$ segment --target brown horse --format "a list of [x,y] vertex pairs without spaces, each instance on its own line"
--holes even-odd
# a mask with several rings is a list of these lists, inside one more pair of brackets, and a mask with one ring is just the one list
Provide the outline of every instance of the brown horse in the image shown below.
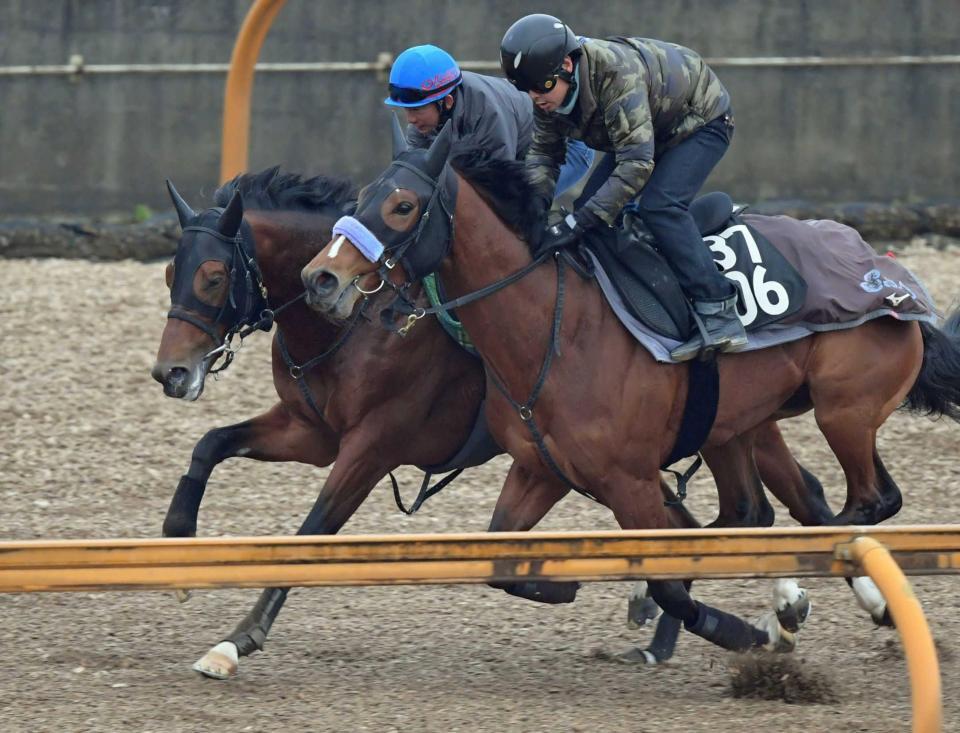
[[[304,306],[299,271],[329,238],[331,225],[356,199],[349,183],[320,177],[307,180],[269,170],[260,175],[239,177],[216,192],[216,202],[226,209],[211,209],[197,214],[172,190],[184,233],[174,261],[166,271],[173,307],[163,333],[153,374],[169,396],[196,400],[228,332],[259,322],[267,307],[277,315],[273,347],[273,378],[280,402],[261,415],[241,423],[211,430],[196,445],[188,472],[181,478],[163,525],[164,536],[192,536],[196,533],[197,513],[212,468],[229,457],[238,456],[265,461],[295,461],[322,467],[335,463],[299,533],[304,534],[336,533],[389,471],[401,465],[442,465],[460,449],[473,425],[485,391],[480,361],[460,349],[434,322],[409,338],[420,363],[407,358],[410,352],[367,321],[377,318],[380,306],[374,298],[354,324],[333,324]],[[261,648],[289,590],[268,588],[237,629],[200,662],[198,670],[217,677],[234,674],[240,657]],[[254,210],[244,213],[241,189]],[[402,400],[392,392],[403,384]],[[272,319],[258,325],[269,329]]]
[[[429,151],[406,151],[361,195],[356,214],[302,272],[313,306],[338,318],[347,318],[358,301],[351,284],[372,287],[383,281],[404,294],[404,276],[414,281],[437,270],[485,364],[490,390],[486,414],[493,434],[514,458],[490,530],[528,530],[571,489],[587,492],[611,509],[623,529],[669,527],[659,488],[659,467],[675,445],[688,387],[688,366],[657,363],[622,327],[593,281],[566,273],[567,257],[560,252],[533,260],[520,233],[533,223],[524,219],[529,195],[522,182],[522,165],[497,161],[479,165],[468,157],[448,166],[449,134],[442,133]],[[723,512],[736,517],[738,504],[751,502],[759,489],[754,453],[757,433],[771,422],[813,409],[819,426],[845,472],[848,499],[836,523],[876,523],[898,511],[901,496],[877,454],[874,438],[880,426],[906,398],[912,407],[957,418],[960,399],[960,315],[954,314],[943,331],[929,325],[879,318],[853,329],[817,334],[778,347],[719,357],[720,399],[716,419],[703,449],[724,472],[715,474]],[[692,599],[682,582],[651,582],[653,599],[694,633],[727,649],[741,650],[772,644],[780,630],[771,622],[757,626]]]
[[[273,380],[280,401],[264,414],[238,424],[211,430],[196,444],[188,472],[180,479],[163,525],[164,536],[195,536],[199,507],[213,468],[224,460],[235,457],[326,466],[336,461],[299,533],[337,533],[382,478],[399,465],[439,466],[458,453],[481,408],[485,387],[481,363],[458,346],[433,320],[408,338],[409,344],[374,325],[385,299],[375,295],[350,323],[334,324],[303,306],[300,270],[330,237],[331,225],[356,202],[349,182],[321,177],[306,180],[271,169],[260,174],[239,176],[213,195],[220,208],[197,213],[170,187],[184,233],[174,261],[165,272],[173,304],[152,373],[170,397],[197,400],[218,358],[232,358],[226,335],[270,328],[274,321]],[[236,630],[198,661],[194,669],[210,676],[227,677],[237,673],[239,658],[260,649],[286,598],[288,589],[267,589]],[[528,583],[506,589],[511,593],[539,601],[572,600],[576,584]],[[664,619],[655,641],[657,659],[671,655],[676,633],[672,621]],[[676,526],[696,526],[695,520],[679,508],[672,512]],[[411,347],[418,359],[408,359]]]

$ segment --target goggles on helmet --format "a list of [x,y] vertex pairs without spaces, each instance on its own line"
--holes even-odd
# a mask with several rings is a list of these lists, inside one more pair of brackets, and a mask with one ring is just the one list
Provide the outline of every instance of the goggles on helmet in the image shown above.
[[518,79],[510,79],[517,89],[522,92],[528,92],[532,91],[539,94],[547,94],[555,88],[559,77],[559,73],[554,73],[541,82],[529,82]]

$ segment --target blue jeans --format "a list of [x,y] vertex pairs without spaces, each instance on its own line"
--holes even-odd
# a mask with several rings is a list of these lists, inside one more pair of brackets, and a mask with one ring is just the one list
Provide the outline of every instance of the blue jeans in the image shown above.
[[[689,212],[689,206],[708,176],[727,150],[733,131],[732,116],[725,115],[710,122],[675,147],[660,156],[649,179],[637,197],[625,207],[641,218],[656,239],[658,248],[677,276],[681,288],[692,300],[716,300],[736,294],[735,286],[720,273]],[[576,209],[597,191],[615,167],[615,157],[609,153],[597,168],[575,204]]]
[[567,143],[567,148],[565,162],[561,165],[556,186],[555,197],[560,195],[573,186],[589,171],[594,159],[594,151],[585,145],[582,141],[570,139]]

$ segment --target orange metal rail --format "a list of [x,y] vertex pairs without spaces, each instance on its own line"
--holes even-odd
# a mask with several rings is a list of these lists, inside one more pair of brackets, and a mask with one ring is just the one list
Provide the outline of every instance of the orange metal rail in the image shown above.
[[232,53],[225,91],[224,112],[220,178],[223,182],[248,169],[248,159],[251,97],[255,66],[264,40],[276,16],[286,0],[256,0],[246,16],[239,33]]
[[910,574],[946,574],[960,571],[960,526],[912,526],[668,531],[484,533],[456,535],[409,535],[0,542],[0,592],[124,590],[286,586],[471,583],[531,579],[598,580],[869,575],[886,598],[904,643],[912,686],[915,733],[939,733],[942,719],[940,677],[935,648],[921,608],[900,568]]
[[508,533],[177,539],[80,540],[0,542],[0,592],[285,586],[450,583],[480,583],[492,580],[541,579],[618,580],[633,579],[838,576],[852,574],[853,555],[843,550],[859,537],[870,537],[886,545],[907,574],[956,573],[960,567],[960,528],[951,526],[821,528]]
[[939,733],[942,727],[941,681],[935,646],[921,606],[905,576],[887,549],[873,538],[860,536],[847,547],[838,548],[840,556],[849,555],[849,559],[874,581],[886,600],[903,643],[911,684],[913,707],[913,733]]

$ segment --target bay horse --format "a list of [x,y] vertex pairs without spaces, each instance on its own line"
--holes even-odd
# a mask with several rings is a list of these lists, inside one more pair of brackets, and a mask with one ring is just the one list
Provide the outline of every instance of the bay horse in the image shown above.
[[[280,400],[265,413],[240,423],[211,430],[196,444],[187,473],[180,479],[163,524],[164,537],[195,536],[200,503],[214,467],[230,457],[333,466],[310,513],[300,527],[299,534],[335,534],[367,498],[373,487],[399,465],[435,466],[447,462],[463,444],[482,405],[485,389],[482,365],[445,334],[433,318],[404,341],[374,325],[385,299],[372,295],[366,309],[348,323],[332,322],[304,306],[300,270],[329,239],[333,223],[355,205],[356,193],[349,181],[323,177],[305,179],[273,169],[237,177],[214,192],[216,207],[198,213],[168,184],[183,231],[174,260],[165,272],[172,305],[152,373],[169,397],[196,401],[218,358],[232,359],[227,336],[277,326],[273,339],[273,382]],[[193,666],[207,676],[224,678],[237,674],[240,658],[261,649],[289,591],[274,587],[266,590],[237,628]],[[546,602],[572,598],[577,584],[528,583],[504,589],[516,595]],[[676,634],[668,619],[656,639],[659,660],[671,655]],[[696,521],[679,507],[672,512],[677,527],[696,526]]]
[[[688,387],[688,366],[658,363],[621,325],[593,281],[569,274],[566,253],[547,253],[533,260],[523,237],[533,231],[522,163],[494,161],[479,164],[469,156],[448,163],[451,135],[445,129],[427,151],[410,151],[394,131],[395,161],[362,192],[355,215],[333,231],[335,236],[302,272],[312,306],[338,319],[348,318],[356,304],[355,282],[368,289],[384,283],[403,296],[410,283],[437,271],[487,369],[487,420],[494,437],[514,458],[490,525],[492,531],[531,529],[571,489],[586,493],[609,508],[622,529],[665,528],[670,525],[660,494],[659,467],[675,445]],[[715,474],[723,513],[754,497],[760,484],[753,453],[758,433],[772,422],[813,410],[818,425],[846,475],[847,495],[843,510],[829,521],[839,524],[877,523],[900,509],[901,494],[876,453],[876,431],[904,400],[912,408],[960,420],[960,313],[955,311],[942,328],[884,317],[847,330],[817,333],[784,345],[718,357],[720,396],[717,415],[703,450],[728,470]],[[691,598],[683,582],[652,580],[649,587],[657,604],[695,634],[726,649],[741,651],[774,644],[781,630],[767,618],[756,625]],[[410,308],[414,320],[426,311]]]

